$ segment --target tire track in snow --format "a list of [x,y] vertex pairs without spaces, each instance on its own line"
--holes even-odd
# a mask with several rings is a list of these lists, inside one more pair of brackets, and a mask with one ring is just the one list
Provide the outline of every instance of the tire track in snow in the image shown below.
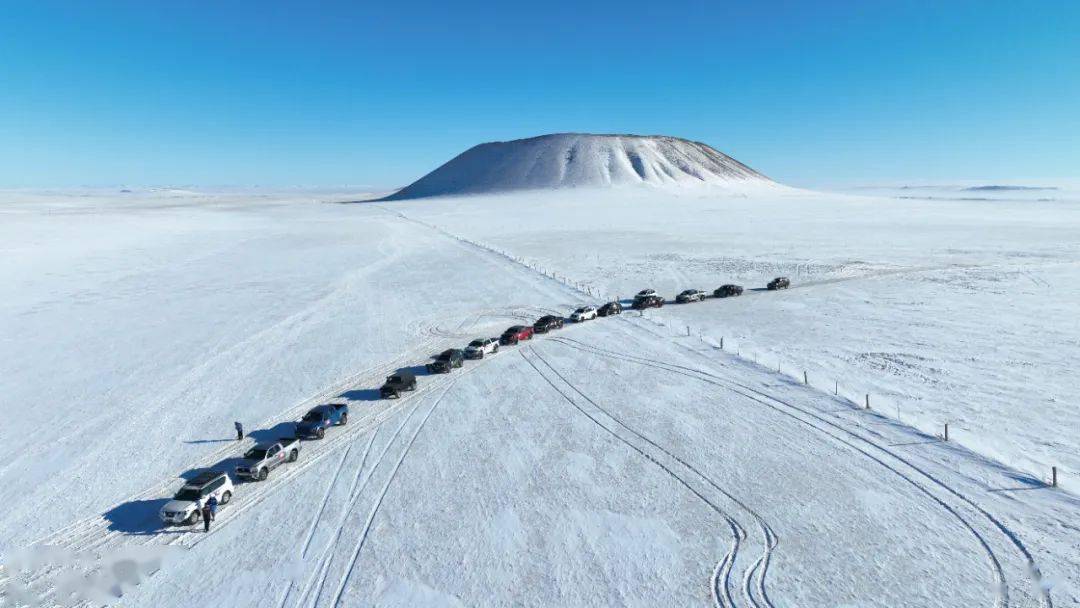
[[[355,444],[350,444],[338,465],[334,476],[328,485],[319,509],[309,527],[301,553],[301,560],[305,559],[309,549],[319,524],[320,524],[331,495],[344,468],[345,463]],[[368,454],[380,427],[376,427],[366,446],[349,492],[352,493],[365,467]],[[278,604],[280,608],[284,608],[295,587],[295,582],[291,580]]]
[[[733,608],[737,605],[732,596],[731,587],[731,575],[742,540],[746,538],[746,533],[742,526],[718,505],[668,466],[661,462],[659,458],[624,437],[590,413],[565,392],[531,360],[524,353],[528,351],[544,364],[557,376],[561,377],[532,346],[518,351],[521,356],[537,373],[543,379],[572,406],[613,437],[650,461],[703,502],[724,520],[732,533],[732,541],[729,550],[722,558],[714,569],[710,582],[710,590],[714,603],[722,608]],[[639,437],[644,438],[609,414],[606,415]],[[596,407],[604,412],[603,408],[590,401]],[[565,383],[573,389],[573,385],[563,379]]]
[[[218,515],[216,524],[209,534],[214,534],[249,509],[259,504],[274,491],[320,461],[339,447],[346,445],[353,436],[375,428],[388,418],[417,399],[436,390],[444,383],[436,382],[404,397],[398,401],[358,419],[333,436],[319,442],[306,442],[306,456],[266,482],[240,484],[245,490],[241,500],[235,500]],[[156,544],[177,545],[190,549],[207,538],[208,534],[192,531],[178,531],[162,542],[161,534],[134,534],[121,530],[110,529],[111,523],[102,515],[79,524],[85,531],[68,538],[58,546],[80,554],[105,552],[128,544],[143,545]],[[63,568],[55,566],[46,568],[33,574],[21,584],[31,587],[57,573]],[[160,496],[166,488],[177,485],[174,480],[168,480],[150,489],[135,495],[135,499]],[[56,590],[55,581],[50,581],[38,592],[41,601],[50,601]],[[395,369],[400,364],[396,362],[375,367],[375,378],[381,378],[387,369]],[[346,390],[339,385],[319,395],[325,400],[328,394]],[[292,414],[302,411],[315,401],[309,399],[307,404],[289,409]],[[226,450],[231,453],[237,447],[231,445],[214,453]],[[146,519],[156,518],[156,513],[147,513]],[[129,542],[132,537],[139,538],[137,542]],[[478,368],[474,365],[469,371]]]
[[[778,412],[858,452],[903,480],[946,511],[952,517],[972,536],[985,554],[992,577],[996,583],[995,607],[1005,608],[1010,605],[1009,586],[1001,560],[991,545],[989,539],[955,506],[918,481],[915,476],[922,476],[966,504],[967,499],[954,489],[887,448],[811,411],[744,384],[690,367],[660,362],[620,353],[567,338],[560,338],[556,340],[588,352],[682,375],[729,390]],[[1043,606],[1053,607],[1048,592],[1042,590],[1040,601]],[[995,519],[982,509],[975,507],[983,515]],[[911,474],[901,471],[900,466],[911,469]],[[1014,534],[1009,533],[1010,540],[1016,538]],[[890,464],[886,459],[892,459],[896,464]],[[1026,549],[1021,552],[1027,557]],[[880,452],[880,456],[871,452]]]
[[[433,413],[456,382],[458,378],[453,378],[425,414],[413,432],[409,440],[405,445],[397,461],[391,471],[379,494],[373,507],[370,512],[348,566],[338,586],[333,605],[336,608],[340,603],[342,595],[353,572],[361,551],[369,535],[372,524],[382,504],[388,490],[401,466],[420,433]],[[420,408],[419,403],[410,415]]]
[[[884,452],[915,470],[920,475],[972,508],[1006,539],[1013,550],[1020,553],[1025,561],[1025,570],[1023,578],[1031,579],[1034,589],[1034,594],[1043,608],[1053,608],[1054,604],[1049,588],[1043,585],[1041,572],[1032,554],[1017,534],[1004,523],[977,502],[923,468],[915,465],[907,458],[893,451],[887,446],[873,441],[810,410],[796,406],[743,383],[691,368],[676,366],[709,376],[719,381],[726,381],[764,397],[775,400],[813,416],[831,427],[869,444]],[[668,337],[626,319],[621,319],[632,327],[663,339]],[[685,350],[696,356],[708,359],[707,354],[679,342],[671,342],[676,346]]]
[[[532,348],[532,352],[567,385],[591,404],[628,431],[639,437],[674,460],[704,481],[712,488],[749,515],[756,523],[761,534],[762,553],[745,572],[743,583],[743,593],[750,605],[771,608],[772,606],[765,589],[765,576],[773,553],[779,542],[779,537],[760,513],[726,490],[718,483],[686,460],[625,423],[623,419],[614,415],[609,409],[602,406],[583,392]],[[555,336],[553,340],[559,343],[559,337]]]

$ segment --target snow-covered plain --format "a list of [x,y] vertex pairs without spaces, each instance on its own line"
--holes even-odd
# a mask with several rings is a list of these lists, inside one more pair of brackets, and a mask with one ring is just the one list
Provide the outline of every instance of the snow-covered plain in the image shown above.
[[[128,606],[702,605],[707,606],[1080,606],[1080,499],[1033,478],[1059,462],[1065,477],[1080,469],[1067,363],[1077,354],[1077,204],[912,201],[789,194],[762,198],[582,192],[341,205],[312,202],[362,199],[357,193],[239,193],[5,194],[0,209],[0,378],[0,441],[9,455],[0,466],[0,485],[21,491],[0,515],[0,559],[36,541],[92,556],[141,545],[174,547],[159,571],[140,585],[119,587]],[[226,466],[243,448],[228,438],[235,418],[264,438],[278,435],[310,404],[348,398],[355,416],[269,482],[241,485],[210,534],[157,527],[156,510],[185,474],[208,465]],[[447,376],[421,376],[421,390],[398,402],[375,401],[373,391],[387,372],[517,322],[651,286],[665,293],[735,281],[754,287],[775,274],[790,274],[796,288],[588,322],[500,353]],[[59,569],[13,570],[10,564],[0,578],[55,600]],[[940,442],[930,433],[945,420],[958,441]],[[847,400],[867,392],[876,400],[868,413]]]

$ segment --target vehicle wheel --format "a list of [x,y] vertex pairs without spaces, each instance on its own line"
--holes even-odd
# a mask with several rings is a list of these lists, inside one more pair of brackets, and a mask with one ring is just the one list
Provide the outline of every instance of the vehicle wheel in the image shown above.
[[411,391],[415,391],[417,387],[415,384],[412,384],[407,390]]
[[294,462],[298,459],[298,454],[297,450],[293,450],[289,452],[288,462]]
[[340,421],[340,425],[346,425],[348,421],[348,414],[346,413],[342,413]]
[[268,477],[269,472],[268,469],[264,468],[259,471],[257,478],[260,481],[265,481]]
[[493,354],[498,352],[499,350],[499,345],[495,345],[493,349]]
[[220,502],[223,505],[228,503],[231,499],[232,495],[230,491],[225,491],[222,495]]
[[315,435],[316,438],[322,440],[325,436],[325,429],[321,428],[320,428],[316,430]]
[[184,522],[184,523],[188,525],[192,525],[196,523],[200,518],[200,514],[197,509],[192,512]]

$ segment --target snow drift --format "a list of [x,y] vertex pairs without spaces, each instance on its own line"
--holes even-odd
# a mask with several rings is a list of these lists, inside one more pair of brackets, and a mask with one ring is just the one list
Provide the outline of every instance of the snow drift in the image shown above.
[[547,135],[526,139],[480,144],[466,151],[388,198],[392,200],[448,195],[486,193],[531,189],[576,188],[623,186],[691,186],[776,185],[771,180],[736,160],[705,144],[668,136],[602,135],[568,133]]

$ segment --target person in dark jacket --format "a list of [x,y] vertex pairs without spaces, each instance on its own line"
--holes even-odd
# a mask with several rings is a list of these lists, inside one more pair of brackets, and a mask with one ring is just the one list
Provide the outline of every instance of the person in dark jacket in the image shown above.
[[204,532],[209,532],[210,524],[213,519],[214,515],[209,503],[209,500],[202,508],[201,514],[204,524]]
[[235,429],[237,433],[237,439],[238,441],[242,440],[244,436],[243,429],[243,425],[237,420],[234,424]]
[[210,509],[212,519],[216,519],[216,512],[218,505],[218,499],[214,496],[210,496],[207,501],[207,505]]

